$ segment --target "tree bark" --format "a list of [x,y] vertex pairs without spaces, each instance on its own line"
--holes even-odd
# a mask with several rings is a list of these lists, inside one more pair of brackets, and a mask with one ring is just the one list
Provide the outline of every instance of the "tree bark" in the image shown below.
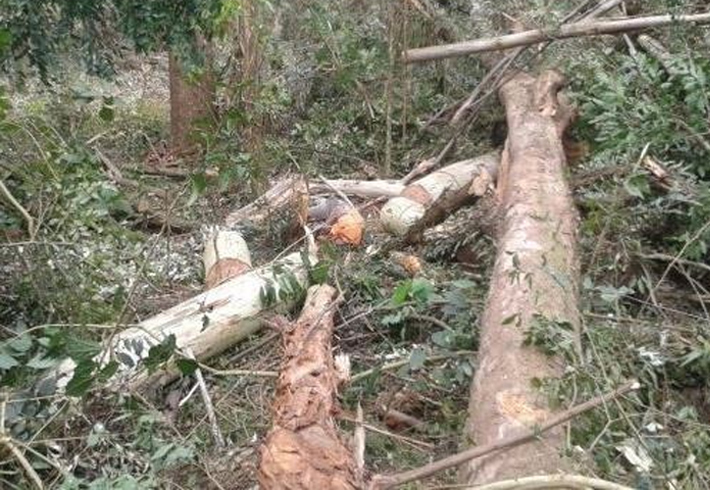
[[[118,363],[118,370],[108,383],[112,389],[135,388],[147,385],[163,385],[176,378],[180,373],[172,363],[157,372],[148,373],[141,364],[149,355],[149,349],[160,343],[170,335],[175,335],[176,349],[185,353],[191,350],[197,360],[201,361],[222,352],[260,329],[263,322],[259,315],[269,309],[288,304],[294,296],[283,293],[296,286],[305,287],[307,283],[307,272],[301,252],[296,252],[271,265],[244,272],[212,289],[186,301],[142,322],[137,326],[120,331],[104,344],[104,351],[94,359],[102,367],[114,358]],[[76,363],[68,358],[60,364],[53,374],[58,391],[62,391],[74,375]],[[310,263],[315,263],[317,259],[311,254]],[[273,301],[266,301],[265,297],[270,297]]]
[[407,186],[398,197],[390,199],[381,209],[380,219],[385,229],[409,241],[416,241],[426,228],[442,221],[454,210],[484,194],[489,186],[494,184],[498,171],[499,157],[497,153],[490,153],[480,157],[455,163],[426,176]]
[[214,118],[215,80],[211,65],[212,58],[209,46],[206,41],[201,41],[197,44],[205,51],[205,67],[204,71],[197,80],[189,80],[177,56],[171,52],[169,56],[170,112],[171,149],[174,155],[181,156],[188,156],[195,152],[198,142],[194,134],[195,125],[200,122],[211,122]]
[[688,23],[698,25],[710,24],[710,13],[689,15],[668,15],[652,16],[615,20],[609,20],[588,22],[586,21],[563,25],[556,29],[549,30],[537,29],[491,38],[481,39],[452,44],[411,49],[404,52],[404,59],[406,63],[411,63],[444,59],[492,51],[497,51],[559,39],[563,39],[587,36],[610,35],[633,31],[667,26],[677,23]]
[[333,415],[337,412],[337,377],[331,352],[336,290],[328,285],[310,287],[301,316],[293,327],[283,332],[284,361],[278,381],[273,410],[273,425],[260,450],[259,480],[261,487],[266,490],[278,489],[303,490],[319,489],[350,490],[360,488],[354,456],[339,437]]
[[[525,345],[531,328],[554,324],[558,328],[568,327],[576,339],[579,325],[578,296],[577,288],[579,269],[576,251],[578,217],[565,176],[566,164],[561,136],[570,121],[573,112],[564,97],[558,94],[563,81],[561,75],[548,71],[537,79],[525,74],[518,74],[501,88],[500,97],[506,108],[509,132],[499,174],[499,192],[501,219],[498,252],[481,326],[479,364],[473,383],[469,411],[468,435],[476,445],[489,445],[524,432],[551,418],[554,414],[544,395],[533,387],[534,381],[560,376],[563,366],[561,359],[548,356],[535,346]],[[503,479],[556,472],[566,466],[560,454],[564,441],[562,429],[554,429],[521,446],[500,451],[464,465],[461,475],[466,482],[478,485]]]

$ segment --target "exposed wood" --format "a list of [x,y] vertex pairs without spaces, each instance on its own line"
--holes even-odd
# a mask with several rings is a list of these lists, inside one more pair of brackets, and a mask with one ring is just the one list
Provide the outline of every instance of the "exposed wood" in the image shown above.
[[640,388],[639,382],[633,381],[623,385],[612,392],[606,393],[574,407],[542,422],[537,426],[523,431],[519,434],[506,436],[500,440],[488,445],[474,447],[418,468],[392,475],[376,475],[370,480],[369,490],[383,490],[396,487],[406,483],[423,479],[445,470],[461,465],[472,460],[513,448],[537,439],[541,435],[567,422],[584,413]]
[[590,22],[586,21],[563,25],[556,29],[545,30],[538,29],[500,36],[495,38],[487,38],[445,45],[411,49],[403,53],[405,63],[411,63],[438,60],[469,55],[479,53],[509,49],[521,46],[525,46],[558,39],[564,39],[587,36],[609,35],[641,30],[668,26],[677,23],[684,23],[698,25],[710,24],[710,12],[701,14],[681,15],[676,16],[670,15],[651,16],[614,20],[607,20]]
[[248,246],[239,232],[217,228],[212,230],[206,238],[203,259],[206,289],[210,289],[251,269],[251,258]]
[[[497,257],[491,279],[489,294],[481,323],[481,341],[469,408],[468,437],[479,445],[490,445],[525,432],[555,416],[544,396],[533,387],[533,380],[558,377],[563,371],[561,359],[548,356],[535,346],[526,345],[526,333],[542,322],[552,323],[557,328],[569,328],[577,340],[580,318],[577,303],[579,266],[576,251],[578,217],[565,176],[566,164],[561,136],[569,123],[573,113],[565,98],[558,93],[564,80],[557,72],[546,72],[537,78],[521,73],[501,87],[499,95],[506,109],[509,132],[499,174],[498,189],[501,213]],[[469,463],[462,468],[462,478],[468,483],[478,485],[502,479],[557,472],[566,468],[560,454],[564,440],[562,430],[551,430],[538,439],[517,448],[501,451]]]
[[36,227],[34,218],[29,213],[17,200],[6,186],[2,180],[0,180],[0,193],[6,200],[9,203],[16,209],[27,223],[28,233],[30,240],[34,240],[36,235]]
[[273,409],[273,426],[266,437],[260,451],[259,480],[261,488],[268,490],[277,489],[305,490],[318,489],[351,489],[362,488],[358,477],[357,464],[350,449],[342,442],[338,434],[334,416],[338,410],[337,393],[338,378],[331,353],[333,326],[337,291],[329,285],[311,286],[300,317],[293,327],[283,330],[284,360],[278,381]]
[[416,241],[424,229],[441,221],[454,210],[468,202],[484,194],[487,188],[494,183],[498,172],[499,154],[490,153],[480,157],[455,163],[437,171],[407,186],[399,196],[389,200],[381,210],[380,217],[383,227],[392,233],[409,241]]
[[[175,336],[177,350],[184,353],[190,348],[197,360],[202,361],[227,349],[260,329],[263,322],[259,315],[267,310],[288,304],[293,295],[286,292],[297,284],[305,288],[307,281],[307,273],[301,252],[296,252],[272,264],[242,274],[222,284],[119,333],[112,337],[112,341],[95,360],[100,365],[105,365],[112,359],[118,361],[118,370],[108,385],[113,389],[132,388],[145,385],[164,384],[176,378],[180,372],[171,364],[155,373],[149,373],[140,365],[148,356],[150,347],[158,344],[171,335]],[[58,390],[63,390],[73,376],[76,365],[72,359],[66,359],[53,373]],[[264,304],[264,296],[272,297],[273,304]],[[316,263],[316,256],[310,256],[311,263]]]

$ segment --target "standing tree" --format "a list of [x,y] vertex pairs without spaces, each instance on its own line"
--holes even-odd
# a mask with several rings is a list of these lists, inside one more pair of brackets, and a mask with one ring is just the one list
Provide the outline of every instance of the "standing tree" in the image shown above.
[[21,77],[31,74],[33,69],[46,82],[51,81],[57,69],[60,56],[78,52],[88,72],[103,75],[111,75],[116,60],[128,50],[143,53],[170,50],[171,138],[173,152],[182,154],[194,148],[194,140],[189,137],[195,122],[211,117],[215,90],[210,47],[215,28],[229,0],[189,0],[177,2],[169,0],[142,1],[134,0],[115,0],[108,2],[95,2],[64,0],[4,0],[0,5],[0,66],[7,72],[13,72]]

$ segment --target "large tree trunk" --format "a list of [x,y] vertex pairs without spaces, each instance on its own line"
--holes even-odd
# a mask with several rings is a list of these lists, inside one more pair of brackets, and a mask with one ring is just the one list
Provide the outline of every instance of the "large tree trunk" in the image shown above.
[[169,58],[171,151],[176,155],[188,155],[194,152],[197,142],[193,130],[198,122],[212,122],[214,117],[213,104],[215,96],[215,80],[211,65],[212,58],[209,45],[201,40],[198,44],[205,52],[205,68],[202,74],[195,80],[189,80],[177,56],[171,52]]
[[[576,247],[578,217],[565,177],[565,157],[561,136],[573,114],[567,102],[558,92],[562,84],[562,75],[550,71],[537,78],[520,73],[500,89],[500,96],[506,107],[509,132],[499,175],[499,192],[501,215],[497,257],[482,323],[479,364],[472,387],[468,433],[475,445],[488,445],[530,429],[551,417],[552,411],[544,395],[533,386],[534,381],[559,376],[563,367],[561,358],[547,356],[536,346],[525,345],[530,328],[569,328],[576,339],[579,324],[578,297],[578,267]],[[462,469],[464,480],[472,484],[482,484],[503,479],[543,473],[553,473],[566,467],[560,455],[564,442],[562,429],[553,429],[534,441],[515,448],[500,451],[467,464]]]
[[273,426],[262,445],[260,453],[259,480],[262,488],[266,490],[282,489],[301,490],[319,489],[350,490],[361,488],[353,455],[339,437],[334,419],[337,408],[337,389],[338,379],[331,352],[336,290],[328,285],[310,287],[301,316],[293,327],[283,332],[284,360],[277,386],[273,410],[274,414]]

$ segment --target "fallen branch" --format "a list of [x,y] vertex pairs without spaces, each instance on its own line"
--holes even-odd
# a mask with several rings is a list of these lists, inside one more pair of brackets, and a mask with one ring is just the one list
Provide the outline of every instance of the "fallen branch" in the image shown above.
[[411,49],[404,52],[403,56],[406,63],[411,63],[438,60],[486,52],[503,50],[523,46],[531,45],[554,40],[588,36],[608,35],[667,26],[678,23],[684,23],[698,25],[705,25],[710,23],[710,12],[701,14],[649,16],[625,19],[588,22],[579,22],[565,25],[553,30],[538,29],[496,37],[445,45]]
[[640,389],[640,384],[636,381],[632,381],[609,393],[601,395],[558,414],[532,429],[525,430],[522,434],[506,437],[495,443],[484,446],[474,447],[430,464],[408,471],[391,475],[377,475],[372,478],[369,488],[371,490],[382,490],[392,488],[406,483],[423,479],[434,474],[503,449],[508,449],[536,439],[543,433],[568,421],[586,412],[634,390]]
[[30,215],[28,211],[20,204],[5,185],[1,179],[0,181],[0,194],[21,214],[23,218],[27,223],[28,233],[31,241],[34,241],[36,235],[35,222],[34,218]]
[[[387,371],[395,370],[410,363],[410,359],[408,358],[402,360],[389,363],[382,366],[363,371],[354,375],[350,378],[350,382],[353,383],[377,373]],[[459,357],[469,357],[474,355],[475,353],[471,351],[459,351],[446,354],[427,357],[424,362],[433,362],[441,360],[446,360]]]

